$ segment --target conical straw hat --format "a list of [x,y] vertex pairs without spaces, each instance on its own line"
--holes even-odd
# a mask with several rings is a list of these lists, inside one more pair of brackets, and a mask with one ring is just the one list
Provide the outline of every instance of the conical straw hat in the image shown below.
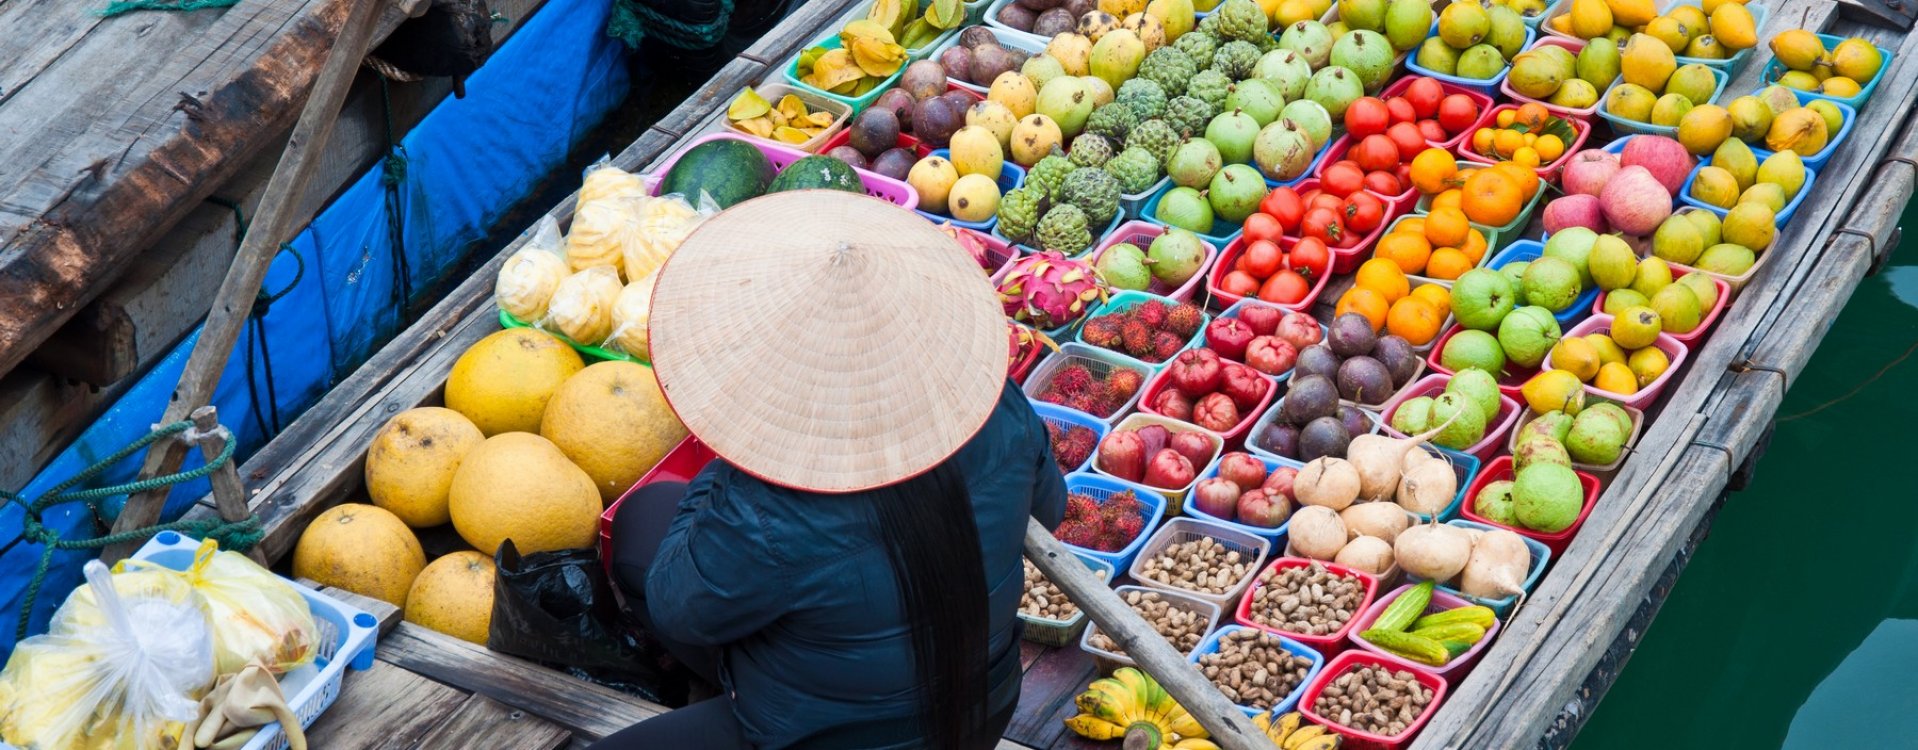
[[781,486],[828,493],[850,492],[892,484],[930,469],[952,455],[985,424],[1006,381],[1008,333],[1000,301],[980,267],[956,241],[914,212],[871,197],[831,189],[775,193],[737,205],[707,220],[678,248],[657,276],[650,319],[651,357],[663,394],[693,435],[739,469]]

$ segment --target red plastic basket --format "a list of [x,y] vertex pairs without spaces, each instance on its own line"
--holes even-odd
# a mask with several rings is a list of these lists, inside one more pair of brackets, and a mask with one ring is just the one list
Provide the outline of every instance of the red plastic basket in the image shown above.
[[[1686,361],[1690,347],[1669,334],[1660,333],[1651,345],[1663,351],[1670,363],[1660,376],[1631,395],[1619,394],[1603,390],[1589,384],[1583,386],[1588,395],[1613,401],[1642,410],[1647,410],[1666,386],[1674,379],[1675,374]],[[1565,333],[1566,337],[1602,333],[1609,334],[1613,316],[1605,315],[1595,315],[1581,322]],[[1552,365],[1552,359],[1548,352],[1542,366],[1549,369]]]
[[[1342,136],[1330,144],[1324,158],[1319,164],[1318,170],[1314,173],[1314,177],[1322,179],[1327,169],[1332,165],[1342,160],[1352,144],[1352,137],[1348,134]],[[1395,196],[1384,196],[1392,216],[1411,212],[1417,203],[1421,193],[1407,181],[1405,191]],[[1347,272],[1334,267],[1337,272]],[[1381,224],[1389,223],[1389,218]]]
[[[1513,101],[1538,103],[1549,111],[1562,117],[1573,117],[1582,119],[1589,123],[1597,110],[1598,104],[1585,108],[1571,108],[1524,96],[1512,88],[1509,75],[1501,82],[1500,91],[1505,97]],[[1576,56],[1588,43],[1584,40],[1541,34],[1526,51],[1545,46],[1553,46],[1566,49]],[[1611,86],[1609,81],[1606,85],[1596,87],[1601,94]]]
[[[1565,145],[1565,149],[1557,159],[1550,163],[1534,168],[1535,173],[1544,181],[1555,182],[1559,173],[1573,154],[1582,149],[1593,129],[1588,121],[1575,117],[1557,115],[1574,129],[1575,138]],[[1456,144],[1452,151],[1464,161],[1490,166],[1499,162],[1471,150],[1468,139]],[[1487,123],[1495,122],[1498,112],[1518,110],[1519,105],[1503,104],[1489,111],[1477,127],[1488,127]]]
[[[1450,686],[1445,678],[1416,668],[1411,662],[1369,651],[1358,650],[1346,652],[1331,660],[1315,679],[1307,687],[1298,704],[1298,709],[1307,718],[1316,723],[1321,724],[1350,740],[1343,747],[1365,750],[1402,747],[1410,742],[1440,706]],[[1399,735],[1388,737],[1373,734],[1345,727],[1313,710],[1314,705],[1327,686],[1355,667],[1367,665],[1395,670],[1406,670],[1422,684],[1433,691],[1433,698],[1422,713]]]
[[[1384,196],[1369,190],[1362,190],[1378,198],[1384,203],[1384,209],[1378,226],[1350,247],[1327,247],[1332,257],[1332,274],[1350,274],[1369,256],[1377,242],[1407,209],[1401,206],[1401,196]],[[1292,188],[1303,194],[1320,186],[1320,181],[1316,176],[1301,181]],[[1288,252],[1301,238],[1289,236],[1281,237],[1280,248]],[[1414,205],[1417,197],[1415,188],[1412,192]]]
[[660,461],[608,507],[601,515],[599,529],[601,559],[604,566],[610,571],[612,556],[612,528],[615,516],[621,504],[641,487],[660,482],[689,482],[712,461],[718,457],[715,453],[696,438],[689,435],[663,457]]
[[[1131,220],[1123,223],[1098,243],[1087,261],[1095,266],[1108,248],[1123,243],[1132,243],[1143,250],[1166,231],[1165,226],[1141,220]],[[1145,291],[1176,301],[1190,301],[1205,279],[1209,277],[1215,262],[1219,256],[1219,250],[1208,241],[1199,239],[1206,252],[1197,272],[1179,287],[1170,288],[1155,278]]]
[[[1463,141],[1470,138],[1471,134],[1485,121],[1488,112],[1495,104],[1494,99],[1486,94],[1438,79],[1431,79],[1439,83],[1446,95],[1464,94],[1473,100],[1480,115],[1473,123],[1459,133],[1446,140],[1440,141],[1427,140],[1428,145],[1445,150],[1450,151]],[[1400,78],[1379,95],[1382,100],[1401,95],[1407,91],[1415,80],[1428,76],[1409,75]]]
[[1465,519],[1490,526],[1506,529],[1546,545],[1555,556],[1561,555],[1568,546],[1593,509],[1601,490],[1599,480],[1594,476],[1583,471],[1574,470],[1585,492],[1585,500],[1580,512],[1573,524],[1561,531],[1549,533],[1497,523],[1475,513],[1474,508],[1477,496],[1484,487],[1494,481],[1514,479],[1513,456],[1500,456],[1485,467],[1472,484],[1460,509],[1461,516]]
[[[1364,639],[1360,634],[1373,626],[1391,604],[1417,584],[1409,583],[1380,596],[1359,617],[1349,636],[1351,643],[1366,651],[1404,661],[1417,670],[1447,677],[1464,674],[1470,670],[1481,653],[1487,648],[1501,628],[1502,623],[1495,618],[1483,637],[1466,651],[1441,666],[1434,666],[1412,662],[1389,652]],[[1446,591],[1435,589],[1423,614],[1432,614],[1474,605],[1474,603]]]
[[[1497,374],[1501,394],[1514,400],[1522,397],[1521,389],[1524,383],[1539,371],[1538,368],[1524,368],[1513,364],[1508,361],[1504,369]],[[1461,325],[1454,323],[1437,341],[1427,354],[1426,363],[1435,372],[1449,376],[1455,374],[1455,371],[1442,365],[1441,355],[1447,342],[1454,336],[1465,329]],[[1548,353],[1546,363],[1550,362]]]
[[[1712,307],[1705,312],[1698,326],[1691,331],[1684,334],[1670,333],[1666,334],[1689,347],[1694,346],[1708,334],[1710,329],[1728,307],[1732,293],[1731,285],[1723,279],[1709,275],[1717,291],[1717,299]],[[1605,315],[1604,306],[1608,292],[1601,291],[1594,303],[1592,309],[1592,315]],[[1683,266],[1671,264],[1674,281],[1696,271]]]
[[[1230,430],[1223,432],[1205,431],[1221,438],[1224,442],[1224,450],[1237,450],[1243,447],[1246,436],[1259,416],[1269,408],[1277,393],[1277,381],[1261,373],[1259,380],[1264,384],[1264,395],[1253,408],[1241,411],[1240,421]],[[1167,416],[1153,408],[1152,403],[1157,396],[1171,386],[1170,381],[1171,367],[1159,371],[1147,382],[1137,406],[1141,412],[1161,416]],[[1233,361],[1220,357],[1222,365]],[[1199,471],[1204,471],[1204,467],[1194,467]]]
[[[1525,407],[1512,397],[1501,393],[1498,413],[1487,425],[1482,439],[1463,451],[1485,462],[1505,448],[1506,438]],[[1442,392],[1453,377],[1449,374],[1434,373],[1426,376],[1399,391],[1381,410],[1383,430],[1397,437],[1407,437],[1407,435],[1391,426],[1392,416],[1403,402],[1421,396],[1434,396]]]
[[[668,158],[653,174],[648,183],[650,192],[657,195],[661,182],[657,176],[666,174],[687,151],[699,145],[716,140],[736,140],[753,146],[762,152],[778,171],[800,159],[814,155],[804,151],[759,140],[731,132],[717,132],[695,139]],[[907,209],[917,208],[918,200],[917,192],[904,182],[862,169],[854,168],[868,194],[886,200]]]
[[1254,595],[1263,585],[1263,570],[1256,576],[1240,600],[1235,615],[1235,621],[1240,625],[1278,634],[1307,645],[1328,656],[1346,649],[1346,636],[1359,619],[1359,615],[1368,607],[1377,595],[1378,582],[1376,577],[1368,573],[1335,563],[1316,561],[1298,557],[1285,556],[1274,559],[1265,569],[1270,570],[1318,565],[1335,574],[1358,577],[1366,592],[1353,616],[1336,632],[1324,635],[1299,634],[1262,625],[1251,619],[1251,608]]

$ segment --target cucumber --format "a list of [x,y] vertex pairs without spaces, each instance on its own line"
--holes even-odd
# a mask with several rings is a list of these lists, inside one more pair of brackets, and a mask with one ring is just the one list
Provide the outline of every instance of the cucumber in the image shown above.
[[1433,581],[1427,580],[1413,587],[1397,598],[1380,616],[1372,626],[1376,630],[1395,632],[1404,631],[1416,621],[1429,605],[1435,585]]
[[1362,632],[1359,637],[1392,653],[1419,663],[1434,666],[1444,666],[1453,656],[1449,649],[1440,643],[1431,639],[1405,632],[1374,629]]
[[1445,624],[1463,622],[1474,624],[1483,629],[1489,629],[1497,616],[1490,608],[1478,605],[1471,605],[1419,617],[1409,625],[1411,630],[1420,630]]
[[1469,650],[1485,637],[1486,629],[1470,622],[1453,622],[1411,631],[1411,634],[1436,641],[1446,648],[1454,658]]

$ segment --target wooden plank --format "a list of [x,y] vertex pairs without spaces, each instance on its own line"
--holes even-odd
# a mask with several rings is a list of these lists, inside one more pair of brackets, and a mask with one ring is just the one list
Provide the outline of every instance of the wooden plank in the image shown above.
[[839,29],[831,22],[845,18],[854,11],[869,6],[864,0],[808,0],[796,8],[780,23],[739,54],[740,58],[765,64],[772,80],[783,80],[783,71],[779,68],[805,45]]
[[0,377],[0,424],[6,427],[0,434],[0,488],[19,490],[80,431],[95,408],[125,388],[121,387],[102,392],[76,381],[52,377],[32,368],[22,368]]
[[554,670],[505,655],[404,622],[393,633],[381,639],[376,650],[380,660],[464,690],[469,690],[549,720],[583,738],[598,739],[670,709],[594,684],[578,680]]
[[472,695],[449,717],[413,747],[417,750],[551,750],[566,744],[571,738],[571,733],[545,720],[510,707],[481,695]]
[[344,677],[339,698],[307,731],[308,746],[317,750],[399,750],[415,747],[468,700],[467,694],[396,666],[376,661],[371,670],[349,671]]
[[1024,674],[1019,702],[1004,736],[1010,739],[1037,748],[1049,748],[1067,731],[1063,724],[1064,719],[1077,712],[1073,700],[1096,675],[1094,665],[1089,654],[1075,647],[1069,648],[1047,649]]
[[694,131],[702,120],[716,109],[723,109],[742,88],[754,84],[764,76],[766,68],[764,64],[742,58],[735,58],[715,73],[708,83],[693,93],[686,101],[689,106],[682,105],[663,117],[650,127],[678,137]]

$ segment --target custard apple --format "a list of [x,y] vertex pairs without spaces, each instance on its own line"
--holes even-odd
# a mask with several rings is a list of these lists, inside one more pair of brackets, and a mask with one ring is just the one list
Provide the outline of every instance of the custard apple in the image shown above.
[[1150,119],[1135,127],[1125,142],[1127,149],[1140,148],[1154,159],[1155,165],[1162,166],[1169,159],[1171,154],[1184,140],[1167,121],[1159,119]]
[[1164,120],[1182,139],[1201,135],[1210,121],[1217,113],[1217,108],[1199,99],[1189,96],[1180,96],[1172,99],[1168,102]]
[[1055,203],[1075,205],[1082,210],[1091,224],[1102,228],[1118,215],[1121,189],[1117,180],[1111,175],[1100,169],[1083,167],[1071,173],[1061,185],[1056,196]]
[[1125,194],[1138,194],[1150,189],[1161,177],[1160,160],[1145,149],[1136,146],[1128,148],[1104,164],[1102,168],[1116,179]]
[[1216,11],[1200,19],[1193,31],[1210,38],[1215,44],[1224,42],[1223,27],[1223,19]]
[[1256,45],[1242,41],[1231,41],[1221,46],[1211,61],[1211,69],[1219,71],[1235,82],[1243,80],[1251,76],[1262,54]]
[[[1061,204],[1051,208],[1040,220],[1034,234],[1033,241],[1040,249],[1054,251],[1070,256],[1077,256],[1091,247],[1093,238],[1088,226],[1088,216],[1076,206],[1071,204]],[[1098,170],[1090,170],[1102,174]]]
[[1008,239],[1016,243],[1022,243],[1029,239],[1038,221],[1041,205],[1044,201],[1044,196],[1034,188],[1023,187],[1009,191],[1002,196],[999,205],[997,231]]
[[1172,45],[1175,49],[1185,53],[1193,60],[1211,60],[1220,45],[1220,41],[1214,34],[1200,33],[1187,33],[1179,37]]
[[1151,80],[1140,78],[1135,78],[1125,82],[1118,90],[1115,101],[1130,107],[1140,120],[1162,116],[1168,98],[1163,87]]
[[1217,7],[1211,18],[1219,19],[1218,33],[1225,40],[1239,40],[1256,44],[1261,37],[1269,38],[1269,30],[1268,17],[1256,0],[1226,0]]
[[[1114,140],[1094,133],[1083,133],[1073,139],[1068,155],[1069,161],[1076,167],[1099,167],[1115,154]],[[1057,197],[1059,193],[1055,190],[1052,196]]]
[[1167,96],[1175,96],[1186,92],[1188,82],[1199,69],[1199,64],[1195,59],[1176,49],[1168,47],[1160,47],[1147,55],[1136,73],[1136,77],[1157,83]]
[[1207,69],[1192,76],[1186,94],[1211,106],[1215,112],[1223,108],[1232,80],[1226,75],[1217,69]]
[[1115,101],[1101,106],[1092,113],[1086,123],[1084,132],[1101,136],[1116,142],[1122,142],[1141,118],[1131,107]]
[[1037,162],[1028,172],[1024,187],[1036,190],[1039,198],[1051,198],[1067,175],[1077,167],[1064,153],[1056,151]]

